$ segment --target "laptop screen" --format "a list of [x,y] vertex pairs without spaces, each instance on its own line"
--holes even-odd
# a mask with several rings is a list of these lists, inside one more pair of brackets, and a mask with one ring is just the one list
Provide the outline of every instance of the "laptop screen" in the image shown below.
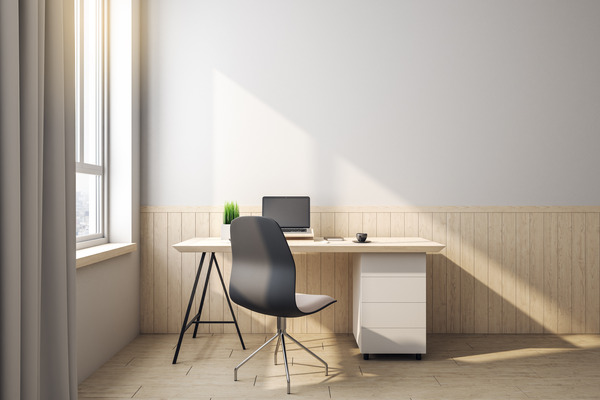
[[262,216],[272,218],[279,224],[281,228],[310,228],[310,197],[306,196],[264,196],[262,202]]

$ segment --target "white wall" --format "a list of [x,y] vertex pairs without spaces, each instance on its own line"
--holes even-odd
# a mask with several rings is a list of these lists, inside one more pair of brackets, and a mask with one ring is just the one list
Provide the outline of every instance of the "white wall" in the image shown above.
[[[149,0],[142,2],[141,97],[142,160],[141,201],[143,205],[212,205],[228,200],[257,205],[264,194],[310,194],[315,205],[599,205],[600,185],[596,185],[600,145],[600,1],[440,0],[373,1],[263,0]],[[293,168],[287,160],[298,159],[299,165]]]

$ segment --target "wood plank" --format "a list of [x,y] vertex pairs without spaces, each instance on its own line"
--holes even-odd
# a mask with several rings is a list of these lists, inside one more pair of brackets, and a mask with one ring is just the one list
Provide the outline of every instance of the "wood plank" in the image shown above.
[[[435,333],[445,333],[447,329],[447,268],[446,247],[438,253],[433,255],[432,265],[432,300],[433,304],[432,311],[432,331]],[[447,217],[446,213],[433,213],[432,218],[433,227],[432,230],[432,240],[440,243],[445,244],[447,240]]]
[[516,213],[503,213],[502,216],[502,329],[503,333],[515,333],[516,331],[516,272]]
[[571,248],[572,232],[572,218],[571,213],[558,213],[557,230],[558,237],[557,242],[558,278],[558,289],[557,304],[558,312],[557,333],[571,333],[571,319],[572,309],[571,298],[572,294],[571,290],[572,280],[572,252]]
[[[207,212],[199,212],[195,214],[195,237],[210,237],[210,214]],[[203,289],[203,285],[206,279],[210,258],[210,253],[206,253],[205,260],[202,269],[195,298],[195,307],[196,313],[199,308]],[[210,320],[210,296],[207,294],[204,305],[200,320],[205,321]],[[200,324],[198,330],[199,333],[210,333],[210,326],[207,324]],[[195,268],[195,272],[197,271],[201,258],[201,253],[196,253]],[[195,313],[190,318],[197,314]]]
[[369,234],[367,235],[376,236],[377,228],[377,214],[375,213],[365,212],[367,213],[363,213],[363,232]]
[[[461,230],[460,221],[460,213],[447,213],[447,243],[446,247],[447,263],[447,333],[460,333],[461,327],[461,302],[460,304],[461,287],[460,276],[461,278],[460,257],[460,250],[461,246],[460,239]],[[409,212],[406,219],[407,223],[406,228],[407,235],[414,236],[412,224],[407,221],[415,221]]]
[[181,254],[171,246],[182,241],[181,230],[181,213],[168,213],[167,216],[167,301],[167,327],[168,333],[176,333],[180,332],[182,321],[182,310],[181,303],[182,293],[182,264]]
[[516,333],[529,333],[530,329],[530,314],[529,303],[530,299],[529,284],[529,259],[530,251],[529,232],[530,222],[528,213],[518,213],[516,216]]
[[334,290],[334,298],[338,301],[333,305],[334,309],[334,331],[337,333],[347,333],[348,331],[350,310],[349,309],[349,304],[348,289],[350,282],[348,272],[349,270],[348,253],[335,253],[334,258],[335,268],[334,273],[335,277]]
[[353,237],[355,237],[356,233],[359,233],[363,231],[363,227],[362,222],[363,218],[362,213],[349,213],[348,216],[348,236]]
[[572,304],[571,327],[572,333],[585,333],[585,311],[586,275],[586,217],[585,213],[573,213],[572,218]]
[[337,236],[345,237],[349,236],[349,218],[348,213],[335,213],[334,221],[335,219],[334,235]]
[[543,333],[543,313],[545,297],[544,292],[544,213],[530,213],[530,268],[529,281],[530,303],[530,333]]
[[391,237],[391,219],[390,213],[386,212],[378,212],[377,215],[377,226],[376,237]]
[[[307,293],[307,282],[306,253],[298,253],[293,255],[296,267],[296,293]],[[294,333],[306,333],[306,317],[300,317],[291,319],[288,325],[292,327]]]
[[[426,254],[426,312],[427,332],[433,332],[433,292],[433,277],[432,273],[433,259],[431,254]],[[433,231],[433,213],[419,213],[419,237],[425,238],[432,241]]]
[[321,232],[321,213],[315,212],[311,212],[310,216],[311,220],[311,227],[313,230],[315,237],[322,237],[323,235]]
[[335,232],[335,213],[329,212],[331,213],[321,213],[321,235],[324,236],[334,236]]
[[[410,237],[418,237],[419,221],[419,213],[414,212],[412,213],[405,213],[405,236]],[[460,213],[455,213],[458,215]]]
[[[307,253],[306,257],[307,275],[306,279],[307,283],[307,294],[321,294],[321,261],[319,253]],[[321,333],[321,312],[307,316],[307,333]]]
[[461,245],[460,255],[461,277],[461,298],[460,302],[461,308],[461,333],[473,333],[475,330],[475,310],[475,297],[474,293],[475,289],[474,270],[474,213],[461,213],[460,230],[461,237],[460,241]]
[[221,212],[211,212],[209,215],[209,236],[212,237],[220,237],[221,233],[221,227],[223,223],[223,213]]
[[600,281],[599,283],[600,271],[600,214],[596,213],[586,213],[586,307],[586,318],[585,327],[586,333],[600,333]]
[[397,212],[390,213],[391,237],[405,237],[405,213]]
[[544,333],[556,333],[558,328],[558,310],[557,306],[558,284],[558,271],[557,248],[557,223],[558,217],[557,213],[546,213],[544,216],[544,263],[545,267],[544,272],[544,294],[545,298],[544,305]]
[[167,213],[154,213],[153,242],[153,249],[154,269],[153,273],[154,279],[154,298],[153,302],[154,306],[154,318],[153,333],[165,333],[168,331],[167,322],[167,265],[167,248],[168,244],[167,233]]
[[140,333],[154,333],[153,320],[153,312],[154,308],[153,297],[154,282],[153,269],[153,221],[154,213],[141,213],[140,218]]
[[488,267],[489,267],[488,274],[489,289],[488,296],[488,333],[500,333],[503,331],[502,326],[502,308],[503,304],[502,295],[502,213],[490,213],[488,217],[488,238],[489,242],[488,251],[489,256]]
[[474,333],[488,333],[488,261],[488,217],[487,213],[474,213],[474,232],[473,245],[474,249],[473,260],[474,292]]
[[[320,253],[321,261],[321,294],[328,295],[335,298],[335,253]],[[335,320],[334,307],[329,307],[319,312],[321,315],[321,333],[333,333],[335,330]]]
[[[231,278],[232,264],[232,253],[225,253],[223,256],[224,260],[223,267],[223,276],[228,293]],[[228,304],[226,296],[224,296],[223,306],[223,310],[224,320],[228,321],[233,320],[232,314]],[[234,324],[224,324],[223,331],[224,329],[224,333],[237,333],[236,329]],[[233,311],[233,315],[237,318],[238,312],[238,305],[230,300]],[[262,329],[265,330],[265,322],[263,317],[263,325]]]

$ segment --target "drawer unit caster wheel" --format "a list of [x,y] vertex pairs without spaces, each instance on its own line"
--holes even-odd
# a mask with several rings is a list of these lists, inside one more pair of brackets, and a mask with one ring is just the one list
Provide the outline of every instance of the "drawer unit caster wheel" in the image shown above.
[[422,355],[420,354],[416,354],[416,360],[421,360],[422,359]]
[[369,360],[369,354],[363,354],[363,359],[365,360]]

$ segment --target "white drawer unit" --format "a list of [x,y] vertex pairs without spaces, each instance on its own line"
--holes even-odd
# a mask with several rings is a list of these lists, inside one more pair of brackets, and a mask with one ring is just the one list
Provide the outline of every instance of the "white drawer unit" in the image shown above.
[[366,360],[370,354],[415,354],[419,360],[422,354],[426,353],[426,257],[424,253],[367,253],[353,255],[353,332],[361,353]]

